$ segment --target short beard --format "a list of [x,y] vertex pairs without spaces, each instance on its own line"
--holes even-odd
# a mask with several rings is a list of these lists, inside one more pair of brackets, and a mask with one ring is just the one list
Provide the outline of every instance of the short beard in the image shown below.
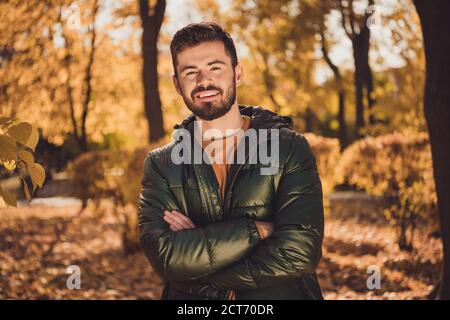
[[218,90],[222,96],[221,100],[202,103],[201,107],[196,106],[193,102],[195,97],[192,97],[192,100],[188,99],[184,94],[182,96],[185,103],[188,108],[194,115],[203,120],[209,121],[217,119],[229,112],[232,106],[236,99],[236,82],[233,74],[233,82],[231,86],[223,93],[220,89],[210,86],[203,90]]

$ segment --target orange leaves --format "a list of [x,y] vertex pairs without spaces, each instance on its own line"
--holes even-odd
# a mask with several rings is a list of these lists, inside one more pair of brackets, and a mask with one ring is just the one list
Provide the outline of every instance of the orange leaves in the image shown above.
[[15,160],[17,156],[16,157],[17,149],[16,144],[14,139],[6,135],[0,135],[0,147],[1,145],[0,152],[0,160],[3,163],[13,160]]
[[4,190],[0,187],[0,209],[2,206],[3,208],[5,204],[12,206],[17,206],[17,197],[14,193]]
[[[151,299],[156,299],[160,297],[162,287],[161,281],[152,270],[144,255],[140,252],[124,258],[121,248],[121,233],[112,211],[108,210],[102,218],[88,207],[86,214],[77,217],[79,206],[72,205],[63,207],[56,207],[44,205],[35,205],[4,209],[0,214],[0,299]],[[74,264],[79,265],[81,273],[81,290],[69,290],[66,282],[69,275],[66,271],[67,267]],[[56,233],[60,232],[60,225],[72,221],[58,239]]]
[[318,168],[320,177],[322,182],[323,191],[325,195],[332,191],[335,184],[335,169],[340,157],[340,150],[339,143],[338,139],[328,138],[318,136],[312,133],[304,134],[311,147],[316,158]]
[[[345,150],[337,168],[337,177],[340,184],[345,182],[363,189],[370,194],[383,197],[385,201],[385,214],[388,220],[399,227],[399,241],[403,238],[406,247],[408,247],[407,242],[411,241],[415,227],[420,220],[429,223],[435,221],[436,205],[436,195],[433,176],[431,152],[427,133],[417,133],[409,135],[398,132],[374,138],[370,137],[356,142]],[[406,241],[406,232],[410,228],[409,235],[410,239]]]
[[[42,187],[45,180],[45,170],[41,165],[34,162],[34,157],[31,151],[34,151],[39,139],[38,133],[36,129],[26,122],[20,122],[15,125],[15,120],[9,117],[1,117],[0,124],[4,133],[0,133],[0,165],[3,165],[7,170],[12,171],[17,167],[24,168],[29,175],[33,186],[33,192],[38,187]],[[4,202],[9,205],[13,206],[17,206],[17,199],[16,195],[0,188],[0,196],[2,199],[2,207]],[[25,180],[23,179],[24,194],[29,201],[31,198],[31,193]]]

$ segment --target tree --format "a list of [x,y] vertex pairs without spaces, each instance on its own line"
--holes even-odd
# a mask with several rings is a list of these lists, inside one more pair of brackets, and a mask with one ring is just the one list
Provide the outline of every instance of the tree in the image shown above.
[[73,127],[73,134],[78,144],[80,151],[84,152],[88,151],[88,141],[86,129],[86,122],[90,109],[90,103],[92,99],[92,94],[93,90],[92,85],[92,78],[93,68],[96,50],[96,37],[97,39],[96,23],[99,7],[98,0],[93,0],[91,17],[92,21],[89,28],[90,44],[90,50],[86,67],[84,73],[83,85],[84,96],[82,99],[82,110],[80,120],[78,121],[75,113],[74,92],[72,85],[72,77],[71,66],[73,58],[71,51],[72,49],[72,42],[67,34],[67,29],[64,22],[61,19],[61,12],[62,8],[60,8],[59,21],[62,27],[62,33],[64,40],[65,55],[64,60],[64,65],[67,71],[67,80],[66,84],[68,103],[70,110],[70,116]]
[[426,61],[426,74],[424,104],[425,115],[428,126],[432,151],[434,175],[436,187],[441,228],[441,236],[443,244],[443,260],[441,285],[438,295],[439,299],[450,299],[450,171],[448,167],[450,160],[449,144],[450,140],[450,93],[449,89],[450,85],[450,43],[448,36],[450,29],[450,19],[446,16],[450,10],[450,2],[446,0],[429,1],[425,0],[413,0],[420,18],[423,36]]
[[348,138],[346,119],[345,116],[346,112],[346,94],[344,86],[344,80],[342,72],[336,64],[332,60],[329,54],[329,46],[327,42],[326,34],[328,30],[325,21],[328,14],[332,7],[327,6],[327,2],[322,2],[318,8],[316,16],[317,21],[314,24],[314,28],[317,32],[322,55],[324,60],[333,73],[336,90],[338,94],[338,112],[337,119],[339,124],[338,135],[341,152],[346,148],[349,143]]
[[355,70],[354,73],[354,78],[356,105],[356,117],[355,130],[356,137],[362,136],[360,131],[366,124],[364,115],[366,107],[364,101],[364,89],[366,89],[367,107],[369,114],[369,123],[372,124],[375,122],[372,112],[372,108],[375,102],[372,95],[373,89],[373,77],[369,62],[370,36],[370,30],[368,24],[368,20],[371,15],[374,4],[373,0],[368,0],[368,6],[363,14],[357,14],[354,9],[352,0],[347,1],[343,0],[336,0],[340,12],[342,16],[342,25],[346,34],[352,43]]
[[148,0],[139,0],[139,10],[143,32],[142,35],[142,55],[143,63],[142,74],[144,90],[144,102],[145,112],[149,127],[149,142],[153,142],[158,140],[163,137],[165,133],[164,129],[160,95],[159,94],[157,65],[158,67],[158,53],[157,42],[164,16],[166,4],[166,0],[157,0],[154,6],[150,7]]
[[373,44],[372,48],[375,60],[387,66],[392,58],[392,54],[388,55],[382,53],[380,49],[383,47],[398,55],[400,65],[376,72],[377,85],[375,97],[377,102],[373,110],[376,115],[376,124],[368,126],[365,132],[371,135],[382,135],[396,131],[407,130],[414,134],[427,131],[427,127],[423,107],[423,90],[416,90],[425,84],[425,57],[419,17],[413,3],[408,0],[402,0],[397,2],[390,8],[390,12],[378,21],[382,25],[385,32],[390,33],[390,36],[379,37]]
[[[0,47],[4,47],[5,51],[0,53],[0,101],[6,113],[19,118],[26,116],[30,123],[38,123],[49,136],[56,131],[73,136],[79,150],[86,151],[88,143],[87,124],[93,108],[94,83],[93,70],[97,64],[98,28],[96,23],[100,6],[100,0],[78,1],[65,0],[56,2],[23,2],[16,4],[10,2],[3,4],[0,28],[6,30],[1,39]],[[78,16],[76,24],[69,21],[71,16]]]
[[345,116],[345,91],[343,83],[343,78],[338,66],[334,64],[329,56],[328,49],[326,42],[325,34],[322,27],[320,30],[321,48],[322,53],[325,61],[332,71],[334,75],[335,80],[338,93],[338,113],[339,131],[338,135],[340,146],[341,151],[345,149],[348,144],[347,131]]

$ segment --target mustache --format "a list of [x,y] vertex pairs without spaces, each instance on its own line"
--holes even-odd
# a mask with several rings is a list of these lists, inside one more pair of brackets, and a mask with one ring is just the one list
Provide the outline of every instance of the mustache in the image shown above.
[[192,92],[191,96],[192,96],[193,99],[195,95],[200,92],[205,91],[212,90],[216,90],[220,92],[218,93],[222,93],[222,89],[221,91],[220,89],[210,85],[210,86],[206,87],[208,88],[200,87],[198,88],[193,91]]

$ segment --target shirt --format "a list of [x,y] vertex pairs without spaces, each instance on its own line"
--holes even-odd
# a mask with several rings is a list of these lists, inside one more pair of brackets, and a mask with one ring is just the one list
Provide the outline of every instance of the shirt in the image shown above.
[[231,164],[226,162],[228,157],[233,157],[238,144],[240,140],[244,135],[245,131],[250,127],[251,123],[251,118],[247,116],[242,116],[244,123],[242,129],[232,136],[211,141],[207,140],[202,140],[202,145],[204,149],[208,154],[221,191],[222,199],[224,198],[225,184],[230,165]]
[[[245,131],[251,126],[251,118],[247,116],[242,115],[244,122],[242,129],[235,134],[228,137],[211,141],[209,140],[202,140],[202,145],[204,149],[208,154],[222,195],[222,199],[224,199],[225,185],[226,179],[229,171],[230,163],[227,163],[227,158],[233,159],[237,147],[239,142],[244,135]],[[236,299],[234,290],[230,290],[227,296],[228,300],[234,300]]]

